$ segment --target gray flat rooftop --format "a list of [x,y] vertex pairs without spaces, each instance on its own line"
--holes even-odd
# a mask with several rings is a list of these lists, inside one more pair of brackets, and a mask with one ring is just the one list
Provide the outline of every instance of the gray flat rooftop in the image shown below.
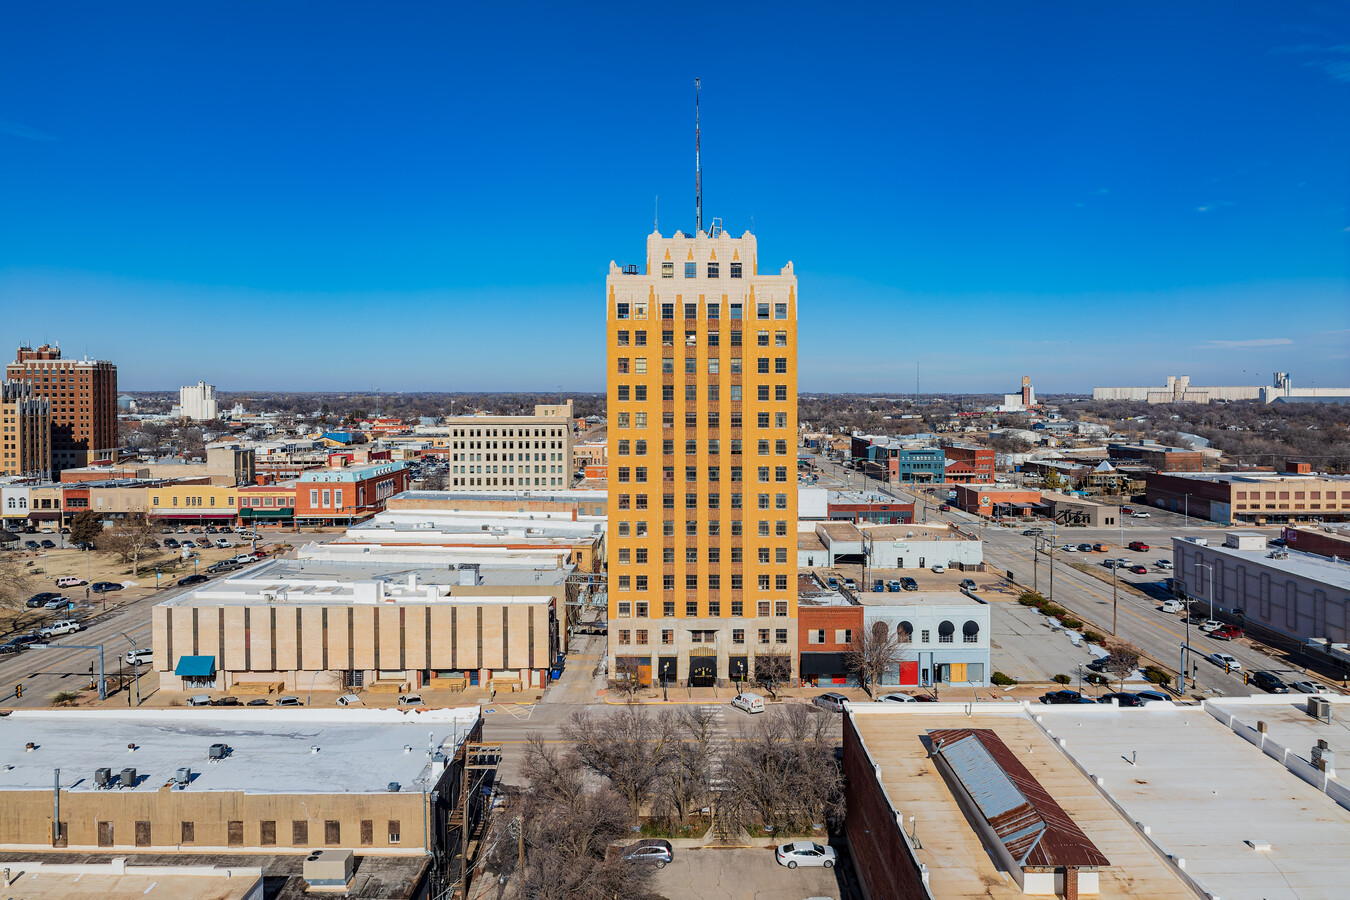
[[[0,728],[0,790],[52,790],[54,768],[61,768],[63,790],[94,791],[94,770],[109,766],[116,776],[125,766],[138,769],[135,791],[154,792],[171,780],[179,767],[191,767],[193,775],[187,791],[239,791],[256,794],[291,793],[385,793],[389,782],[399,782],[403,790],[422,790],[435,781],[427,743],[450,757],[481,714],[478,706],[415,712],[393,709],[254,709],[204,708],[157,710],[14,710]],[[233,748],[227,759],[208,763],[208,747],[221,742]]]
[[855,595],[862,606],[869,607],[908,607],[941,606],[985,606],[989,605],[958,591],[951,591],[919,591],[881,592],[861,591]]
[[911,540],[920,542],[950,540],[978,540],[975,538],[966,536],[946,526],[936,526],[892,524],[884,525],[861,526],[861,531],[873,540],[892,541],[902,541]]
[[[406,584],[410,575],[415,575],[418,583],[445,585],[459,585],[460,571],[447,567],[412,565],[397,562],[387,563],[376,561],[310,560],[275,559],[261,566],[244,570],[220,583],[226,584],[235,582],[289,580],[308,582],[329,580],[342,581],[383,581],[390,584]],[[554,586],[564,584],[574,567],[539,569],[522,566],[517,567],[507,566],[500,567],[484,564],[479,567],[479,586],[514,586],[535,585]]]
[[1218,553],[1233,559],[1258,565],[1277,571],[1317,581],[1344,591],[1350,591],[1350,561],[1336,561],[1319,555],[1292,550],[1287,551],[1274,549],[1252,550],[1243,550],[1211,544],[1207,546],[1196,545],[1181,538],[1173,538],[1174,549],[1179,546],[1205,553]]
[[508,500],[531,501],[543,501],[564,503],[577,502],[604,502],[609,492],[600,490],[530,491],[439,491],[409,490],[396,495],[391,500],[403,499],[423,501],[440,502],[450,505],[455,501]]

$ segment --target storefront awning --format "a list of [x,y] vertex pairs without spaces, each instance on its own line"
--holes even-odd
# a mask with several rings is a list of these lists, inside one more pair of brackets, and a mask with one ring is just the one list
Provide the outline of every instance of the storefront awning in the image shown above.
[[800,669],[802,676],[815,675],[833,675],[848,672],[844,653],[824,653],[802,652],[800,656]]
[[216,670],[214,656],[181,656],[175,669],[175,675],[183,677],[196,678],[207,678],[214,677]]
[[272,519],[293,518],[294,508],[268,509],[241,508],[238,516],[242,519]]

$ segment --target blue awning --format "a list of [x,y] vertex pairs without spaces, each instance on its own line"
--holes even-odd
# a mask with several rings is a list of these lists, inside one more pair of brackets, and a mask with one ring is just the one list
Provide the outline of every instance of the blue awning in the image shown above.
[[175,675],[183,677],[202,678],[214,677],[216,669],[214,656],[181,656],[175,670]]

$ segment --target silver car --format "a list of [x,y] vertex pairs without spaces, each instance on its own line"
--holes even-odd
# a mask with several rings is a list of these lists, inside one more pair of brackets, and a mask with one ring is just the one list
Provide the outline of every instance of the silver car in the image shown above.
[[797,841],[779,846],[774,853],[779,864],[791,868],[802,866],[811,866],[833,868],[837,860],[836,851],[831,847],[818,844],[811,841]]

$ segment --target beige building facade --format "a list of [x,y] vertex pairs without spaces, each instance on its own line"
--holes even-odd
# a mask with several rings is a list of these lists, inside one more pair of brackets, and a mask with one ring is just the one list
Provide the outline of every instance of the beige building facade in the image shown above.
[[574,468],[572,457],[573,438],[570,400],[567,404],[536,406],[533,416],[462,416],[446,418],[443,427],[448,428],[449,485],[454,491],[521,489],[558,491],[570,487]]
[[6,380],[0,383],[0,457],[0,475],[46,479],[52,475],[52,414],[50,400],[38,394],[29,382]]
[[664,237],[657,231],[647,237],[645,266],[611,264],[606,284],[609,505],[609,651],[616,673],[643,681],[707,685],[752,677],[756,657],[788,653],[796,646],[796,582],[797,282],[790,262],[775,274],[760,273],[756,238],[748,232],[734,239],[715,223],[709,231]]

